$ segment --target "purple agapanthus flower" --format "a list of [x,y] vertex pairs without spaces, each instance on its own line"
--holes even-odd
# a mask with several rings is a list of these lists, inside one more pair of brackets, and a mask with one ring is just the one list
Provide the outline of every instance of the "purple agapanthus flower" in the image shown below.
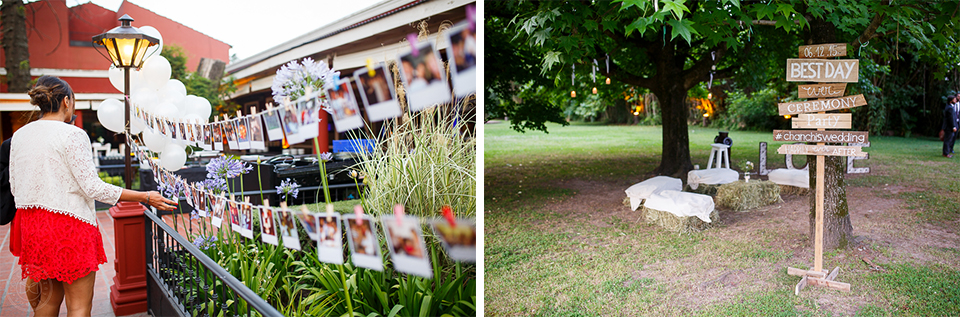
[[205,238],[201,235],[196,238],[192,243],[197,247],[204,250],[208,249],[213,246],[213,244],[217,241],[217,237],[216,236],[212,236]]
[[225,179],[219,178],[209,178],[203,181],[203,186],[207,189],[215,193],[221,193],[227,191],[228,189],[227,183]]
[[276,186],[277,194],[283,196],[285,201],[287,199],[292,195],[293,198],[297,198],[299,190],[300,185],[293,181],[289,177],[285,180],[281,181],[280,186]]
[[315,61],[308,57],[299,62],[295,60],[281,66],[273,80],[272,89],[273,97],[275,102],[281,105],[286,97],[292,100],[296,100],[304,95],[308,89],[315,91],[322,88],[331,82],[334,76],[339,76],[339,72],[332,71],[324,61]]
[[183,184],[175,180],[173,183],[167,184],[162,183],[158,185],[158,191],[162,193],[163,196],[172,199],[176,199],[183,191]]
[[324,162],[328,162],[332,160],[333,158],[333,154],[329,152],[324,152],[320,154],[320,157]]
[[238,159],[228,158],[224,156],[220,156],[210,161],[206,166],[207,174],[207,178],[211,179],[215,178],[228,179],[236,177],[242,174],[246,174],[252,170],[253,166],[249,166],[244,162]]

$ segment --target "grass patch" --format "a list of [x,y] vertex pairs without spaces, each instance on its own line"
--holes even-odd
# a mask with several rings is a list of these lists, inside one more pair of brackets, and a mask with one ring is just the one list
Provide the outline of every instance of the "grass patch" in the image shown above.
[[[883,295],[884,302],[890,307],[888,311],[896,315],[913,316],[945,316],[956,315],[960,310],[960,271],[940,266],[922,266],[911,264],[894,264],[884,266],[886,271],[878,274],[870,275],[868,278]],[[877,310],[883,313],[887,311],[872,308],[870,314]]]
[[[950,315],[957,310],[956,288],[927,278],[939,275],[958,286],[957,274],[946,267],[891,266],[886,273],[845,269],[865,266],[853,252],[826,252],[825,259],[844,268],[841,280],[855,285],[856,292],[828,294],[854,308],[821,307],[815,299],[830,290],[813,290],[794,297],[792,290],[798,279],[785,273],[785,266],[808,267],[813,253],[794,256],[794,251],[780,246],[806,244],[806,235],[784,235],[779,229],[745,231],[734,236],[721,234],[732,229],[724,225],[699,233],[677,235],[638,221],[639,213],[590,222],[586,218],[549,209],[544,206],[575,200],[577,192],[559,184],[596,181],[627,186],[647,178],[660,162],[662,129],[648,126],[560,125],[548,124],[549,133],[512,131],[507,124],[484,125],[485,298],[487,315],[587,316],[827,316],[857,314],[861,316],[916,315]],[[847,186],[872,188],[877,197],[901,199],[921,221],[939,226],[960,218],[960,183],[954,180],[960,161],[940,157],[940,142],[931,138],[871,137],[872,146],[864,149],[871,158],[855,162],[857,167],[871,167],[871,174],[847,175]],[[772,142],[771,133],[732,131],[731,163],[735,166],[745,160],[759,162],[759,142],[768,142],[768,170],[785,167],[784,156],[775,153],[782,142]],[[691,162],[705,168],[717,129],[690,127]],[[724,280],[704,286],[723,294],[702,305],[682,298],[692,287],[726,274],[742,291],[728,293]],[[960,254],[955,248],[940,248],[934,254],[945,259]],[[868,298],[883,298],[885,302],[862,301],[862,292],[870,292]],[[914,288],[941,284],[939,293]],[[807,158],[801,155],[793,158],[796,167],[802,167]],[[583,214],[611,212],[588,210]],[[894,252],[884,246],[877,252]]]

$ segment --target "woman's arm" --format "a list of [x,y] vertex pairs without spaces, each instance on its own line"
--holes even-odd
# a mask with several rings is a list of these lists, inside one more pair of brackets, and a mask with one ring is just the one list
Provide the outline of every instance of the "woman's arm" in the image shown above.
[[177,205],[177,203],[162,196],[159,192],[153,191],[141,192],[127,189],[123,189],[119,201],[130,201],[144,203],[161,210],[168,211],[175,209]]

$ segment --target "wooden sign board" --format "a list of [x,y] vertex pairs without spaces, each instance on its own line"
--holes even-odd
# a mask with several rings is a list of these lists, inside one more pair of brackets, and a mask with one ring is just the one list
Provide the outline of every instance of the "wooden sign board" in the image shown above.
[[786,69],[788,82],[810,82],[833,83],[853,83],[858,82],[859,64],[859,59],[839,59],[835,60],[815,59],[788,59]]
[[792,119],[792,128],[813,129],[850,129],[852,126],[852,114],[848,113],[836,113],[832,114],[801,114]]
[[862,151],[861,146],[840,146],[818,145],[788,144],[786,145],[781,145],[778,149],[778,154],[791,155],[812,155],[835,156],[865,156],[868,154]]
[[836,83],[834,84],[823,84],[801,85],[798,86],[798,98],[832,98],[841,97],[844,95],[846,84],[844,83]]
[[847,47],[846,43],[835,43],[833,44],[807,45],[799,47],[799,58],[823,58],[847,56]]
[[869,142],[868,138],[869,132],[853,131],[824,131],[802,130],[773,130],[774,141],[799,142],[826,143],[865,143]]
[[867,104],[863,95],[859,95],[847,96],[838,98],[815,100],[811,100],[798,102],[778,103],[779,113],[781,115],[804,113],[813,113],[852,108],[862,106]]

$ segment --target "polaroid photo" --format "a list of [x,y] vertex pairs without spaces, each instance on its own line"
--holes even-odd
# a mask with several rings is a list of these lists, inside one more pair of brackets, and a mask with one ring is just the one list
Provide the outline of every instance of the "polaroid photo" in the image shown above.
[[343,264],[342,233],[340,223],[340,215],[334,212],[328,219],[325,214],[317,215],[319,235],[318,246],[318,257],[321,262],[336,264]]
[[261,119],[261,115],[253,115],[249,117],[249,125],[250,147],[252,149],[262,150],[266,150],[263,129],[263,124]]
[[319,94],[312,94],[299,99],[296,104],[296,108],[300,116],[301,127],[300,128],[299,137],[305,140],[308,140],[317,137],[319,133],[320,122],[319,115],[321,100],[318,99]]
[[296,224],[297,221],[291,210],[283,209],[276,212],[278,228],[282,237],[283,243],[285,247],[296,250],[301,250]]
[[329,106],[333,112],[333,118],[334,124],[338,132],[343,132],[362,127],[363,121],[357,104],[352,92],[351,86],[348,79],[343,79],[333,87],[326,90]]
[[263,242],[277,246],[278,244],[278,239],[276,230],[274,213],[273,209],[268,206],[264,206],[257,209],[260,211],[261,227],[261,238]]
[[216,228],[221,228],[222,220],[224,212],[226,200],[223,196],[214,196],[213,201],[213,208],[211,214],[212,221],[211,222]]
[[237,135],[235,131],[235,125],[234,120],[230,120],[223,123],[225,137],[228,145],[231,150],[235,150],[239,149],[239,143],[238,145]]
[[228,200],[227,204],[227,208],[229,211],[230,216],[231,228],[234,232],[241,233],[242,235],[242,228],[240,225],[240,209],[237,202],[230,200]]
[[200,190],[198,196],[199,206],[200,206],[197,210],[199,216],[204,217],[209,217],[209,212],[211,208],[209,202],[209,193],[203,190]]
[[[368,215],[364,215],[359,218],[352,214],[347,214],[342,216],[342,220],[347,230],[347,234],[352,261],[356,266],[380,271],[384,270],[381,257],[379,244],[377,240],[374,218]],[[356,223],[358,218],[361,223]]]
[[179,139],[179,135],[177,129],[177,125],[175,122],[171,121],[167,121],[167,125],[169,129],[170,133],[169,135],[172,140],[177,140]]
[[184,187],[184,195],[187,202],[189,206],[193,207],[195,206],[195,202],[193,194],[193,189],[192,185],[188,185]]
[[420,276],[428,278],[432,278],[432,269],[418,218],[414,216],[406,216],[399,220],[395,217],[388,217],[381,217],[387,241],[389,252],[393,261],[394,267],[397,271]]
[[211,135],[210,126],[206,124],[197,124],[198,132],[200,136],[199,144],[202,149],[208,151],[213,149]]
[[185,131],[186,141],[191,144],[196,143],[197,139],[196,138],[196,132],[194,128],[194,124],[190,123],[184,123],[183,126],[184,126],[186,130]]
[[188,140],[188,136],[187,125],[185,122],[181,121],[177,123],[179,135],[180,135],[180,140],[182,141],[186,141]]
[[249,134],[249,130],[247,117],[241,117],[233,121],[235,125],[235,130],[237,135],[238,149],[243,150],[250,149]]
[[410,111],[415,112],[435,105],[449,102],[451,97],[444,75],[442,64],[430,40],[416,44],[416,51],[412,51],[402,55],[399,58],[401,77],[405,87]]
[[396,98],[392,78],[383,63],[379,63],[373,67],[374,75],[372,76],[367,68],[361,68],[354,72],[354,77],[357,84],[360,96],[365,106],[368,119],[372,122],[377,122],[400,116],[402,111]]
[[283,128],[281,124],[280,119],[279,109],[275,109],[268,111],[263,114],[263,121],[264,121],[267,134],[267,138],[271,141],[281,140],[283,137]]
[[453,227],[446,219],[437,219],[432,222],[432,227],[434,231],[450,258],[456,261],[471,262],[476,262],[476,225],[474,221],[463,219],[457,219]]
[[169,134],[167,133],[168,127],[168,125],[159,118],[155,118],[156,123],[154,127],[154,130],[165,136],[169,137]]
[[251,239],[253,238],[252,223],[254,221],[252,216],[253,214],[253,206],[249,204],[245,203],[239,203],[240,211],[240,219],[241,235],[247,238]]
[[303,227],[308,236],[311,240],[318,240],[318,227],[316,219],[317,218],[316,214],[303,210],[305,211],[300,212],[295,214],[300,223]]
[[301,143],[306,140],[300,137],[300,129],[301,125],[299,120],[297,111],[292,107],[281,109],[280,111],[282,118],[282,124],[285,136],[288,144],[294,144]]
[[220,122],[216,122],[210,125],[212,132],[212,141],[214,150],[219,151],[223,151],[223,140],[222,125]]
[[466,22],[447,30],[446,37],[450,47],[446,50],[448,61],[453,61],[450,64],[450,73],[453,86],[453,90],[457,97],[463,97],[476,92],[476,79],[477,75],[476,60],[476,30],[470,22]]

